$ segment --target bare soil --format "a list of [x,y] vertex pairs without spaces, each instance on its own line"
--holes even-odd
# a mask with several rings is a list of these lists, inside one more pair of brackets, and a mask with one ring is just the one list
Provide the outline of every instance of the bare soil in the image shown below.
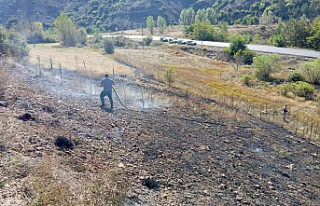
[[[47,158],[54,165],[50,168],[59,168],[66,178],[65,183],[71,186],[66,191],[74,191],[62,193],[62,197],[69,195],[71,199],[80,199],[81,194],[80,186],[94,181],[94,177],[101,171],[121,170],[108,181],[128,186],[123,197],[125,205],[318,205],[320,198],[320,151],[318,147],[278,126],[250,116],[243,122],[201,109],[188,106],[179,106],[170,101],[174,97],[159,93],[154,94],[155,101],[162,99],[169,99],[169,103],[144,109],[134,104],[134,101],[127,100],[131,110],[122,109],[118,103],[115,113],[107,113],[99,109],[98,90],[90,89],[90,81],[96,81],[76,73],[69,74],[64,83],[47,78],[53,75],[37,77],[37,69],[3,63],[0,72],[9,74],[7,89],[2,100],[8,103],[8,107],[0,107],[1,120],[0,165],[0,205],[29,205],[36,192],[32,186],[33,177],[37,177],[33,171]],[[55,138],[62,135],[68,137],[75,143],[74,150],[61,150],[54,145]],[[35,118],[22,121],[16,117],[28,113]],[[139,88],[140,83],[132,80],[132,87]],[[69,200],[70,205],[86,205]],[[125,80],[117,78],[119,84]],[[44,179],[43,184],[51,184]],[[187,101],[183,97],[180,101]],[[102,196],[107,194],[102,192]]]

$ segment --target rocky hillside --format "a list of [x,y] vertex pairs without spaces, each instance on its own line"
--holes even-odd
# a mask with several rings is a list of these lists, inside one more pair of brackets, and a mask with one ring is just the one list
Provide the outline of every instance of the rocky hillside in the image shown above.
[[109,30],[135,28],[139,27],[144,24],[147,16],[151,15],[155,17],[160,16],[165,17],[168,23],[175,24],[178,22],[180,13],[184,8],[192,7],[197,11],[198,9],[212,7],[214,10],[214,17],[219,21],[225,21],[233,24],[236,20],[241,21],[246,18],[251,22],[256,22],[265,10],[270,10],[278,16],[287,19],[291,17],[299,18],[302,14],[306,14],[310,18],[316,17],[320,12],[320,0],[315,0],[311,1],[305,0],[289,0],[285,1],[281,0],[276,0],[270,1],[264,0],[260,1],[256,0],[166,0],[55,0],[0,0],[0,22],[8,27],[16,23],[22,19],[42,21],[50,25],[60,12],[65,12],[71,15],[78,25],[84,27],[95,26],[103,30]]
[[152,15],[155,17],[162,16],[166,18],[168,22],[175,23],[177,22],[182,9],[192,6],[198,8],[207,7],[213,4],[214,0],[177,0],[159,0],[155,1],[145,0],[107,0],[109,1],[101,0],[59,0],[55,1],[39,0],[14,0],[0,0],[0,22],[9,26],[20,19],[27,19],[52,23],[53,19],[61,12],[69,13],[80,26],[101,26],[107,30],[117,28],[122,29],[135,27],[139,27],[144,23],[147,16]]

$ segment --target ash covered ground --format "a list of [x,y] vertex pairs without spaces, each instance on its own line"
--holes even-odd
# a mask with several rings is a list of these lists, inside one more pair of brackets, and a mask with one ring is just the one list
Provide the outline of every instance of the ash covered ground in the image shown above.
[[[125,171],[125,182],[129,185],[125,197],[125,205],[318,205],[320,201],[320,151],[318,147],[301,138],[293,135],[281,127],[250,116],[246,121],[238,121],[209,114],[204,116],[196,113],[186,106],[177,106],[170,101],[170,97],[164,94],[152,92],[135,84],[135,80],[118,79],[117,89],[120,97],[131,110],[126,110],[116,101],[116,109],[113,114],[99,110],[99,95],[98,81],[77,73],[64,70],[62,80],[58,70],[45,70],[40,77],[37,70],[33,68],[14,65],[4,65],[5,70],[10,74],[8,87],[2,100],[7,103],[7,107],[0,107],[0,115],[10,123],[0,125],[7,130],[2,135],[10,134],[10,143],[3,144],[1,151],[0,178],[4,183],[0,190],[0,205],[27,205],[29,200],[25,188],[32,173],[32,169],[43,157],[48,156],[59,159],[63,166],[68,169],[70,176],[76,177],[80,174],[92,174],[99,168],[107,171],[112,162]],[[55,136],[68,134],[78,141],[73,150],[65,152],[58,150],[54,144]],[[11,158],[19,158],[28,162],[29,166],[9,170]],[[27,113],[32,116],[24,121],[16,117]]]

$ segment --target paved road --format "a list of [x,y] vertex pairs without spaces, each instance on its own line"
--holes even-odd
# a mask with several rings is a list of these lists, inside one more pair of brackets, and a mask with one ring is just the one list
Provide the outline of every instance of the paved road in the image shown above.
[[[320,52],[318,51],[309,50],[305,49],[285,48],[263,45],[255,45],[251,44],[246,46],[251,50],[254,51],[258,51],[270,53],[286,54],[291,55],[307,57],[316,58],[320,58]],[[230,43],[220,42],[200,41],[196,41],[198,45],[208,46],[219,47],[229,47]],[[146,36],[136,35],[122,35],[128,38],[136,39],[140,39],[140,40]],[[160,36],[153,36],[154,41],[155,40],[160,40]],[[102,35],[105,37],[110,37],[110,35]],[[183,39],[186,40],[190,40],[188,39]]]

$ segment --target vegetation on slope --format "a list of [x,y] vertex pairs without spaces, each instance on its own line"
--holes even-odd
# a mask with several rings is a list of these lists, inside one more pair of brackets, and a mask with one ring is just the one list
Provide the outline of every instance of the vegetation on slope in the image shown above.
[[274,0],[270,1],[264,0],[260,1],[256,0],[186,0],[159,0],[155,1],[147,0],[92,0],[86,1],[82,0],[78,1],[73,0],[69,1],[65,0],[50,1],[38,0],[40,1],[18,0],[13,1],[5,0],[0,0],[0,22],[8,27],[16,26],[23,19],[34,21],[40,21],[48,23],[52,25],[54,19],[62,12],[68,13],[78,26],[93,28],[98,28],[105,31],[118,29],[120,30],[132,28],[138,28],[145,24],[146,18],[151,15],[155,18],[161,16],[165,18],[168,24],[177,24],[179,21],[180,12],[184,9],[192,7],[196,13],[204,13],[202,9],[206,9],[210,16],[211,23],[216,24],[220,22],[251,24],[255,24],[259,23],[260,17],[268,14],[274,16],[274,22],[280,19],[287,20],[290,18],[299,18],[303,14],[312,19],[318,16],[320,12],[320,0]]

